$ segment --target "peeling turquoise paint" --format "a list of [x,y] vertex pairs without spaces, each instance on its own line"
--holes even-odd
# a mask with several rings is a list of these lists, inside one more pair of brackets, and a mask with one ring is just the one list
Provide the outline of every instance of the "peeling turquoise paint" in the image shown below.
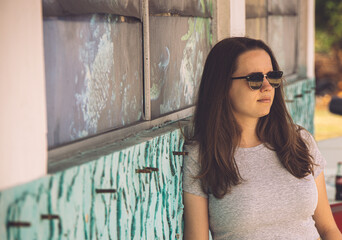
[[315,101],[315,79],[304,79],[290,84],[285,87],[285,97],[287,101],[287,107],[295,123],[301,125],[313,134],[314,134],[314,124],[313,119],[314,121]]
[[[182,238],[182,219],[183,211],[181,181],[182,177],[181,169],[183,162],[183,156],[173,156],[172,151],[182,151],[184,141],[180,130],[175,130],[166,134],[154,138],[146,142],[104,156],[92,162],[69,169],[37,180],[29,183],[0,192],[0,239],[43,239],[128,239],[145,240],[156,239],[176,239],[176,233]],[[19,221],[30,222],[32,226],[19,228],[7,227],[8,221]],[[145,167],[157,167],[160,171],[149,173],[139,174],[134,171]],[[40,220],[40,214],[59,214],[60,220]],[[97,194],[95,189],[116,189],[116,193],[106,194]]]

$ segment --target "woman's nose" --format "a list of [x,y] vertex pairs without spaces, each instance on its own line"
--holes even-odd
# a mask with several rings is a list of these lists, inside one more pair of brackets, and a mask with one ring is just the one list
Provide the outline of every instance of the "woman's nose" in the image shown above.
[[261,91],[268,91],[272,89],[272,87],[266,77],[265,75],[264,77],[262,86]]

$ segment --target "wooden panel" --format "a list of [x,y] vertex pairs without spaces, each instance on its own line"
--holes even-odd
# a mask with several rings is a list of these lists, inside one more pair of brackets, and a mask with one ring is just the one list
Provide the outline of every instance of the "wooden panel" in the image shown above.
[[245,0],[246,4],[246,18],[258,18],[267,17],[267,0]]
[[[182,239],[182,217],[183,213],[182,194],[182,180],[181,169],[183,162],[183,156],[173,156],[173,151],[182,151],[184,142],[180,130],[175,130],[166,134],[156,137],[149,141],[103,156],[95,161],[54,174],[23,185],[0,192],[0,239],[36,239],[40,240],[53,239],[134,239],[138,240],[163,239]],[[25,222],[31,225],[27,227],[11,227],[7,225],[11,222]],[[42,214],[51,214],[56,215],[58,219],[44,220],[40,219]],[[150,166],[156,170],[149,173],[137,173],[136,170],[143,169]],[[100,193],[101,190],[107,190],[107,193]],[[110,189],[116,192],[109,193]]]
[[296,72],[297,68],[297,32],[298,26],[297,17],[289,16],[269,16],[268,27],[268,42],[275,55],[278,62],[285,75],[288,75]]
[[301,125],[313,134],[314,134],[314,125],[313,121],[314,117],[315,101],[315,79],[308,79],[306,80],[298,81],[290,84],[285,87],[285,90],[288,110],[292,117],[295,123]]
[[120,18],[110,15],[95,15],[91,15],[57,18],[44,18],[44,42],[48,123],[48,144],[50,148],[109,130],[137,122],[142,119],[143,105],[142,46],[142,38],[141,23],[130,19]]
[[193,105],[205,61],[211,47],[211,42],[210,19],[203,18],[173,17],[150,17],[150,32],[151,50],[150,54],[151,64],[151,95],[152,117],[155,118],[161,115]]
[[212,1],[214,0],[167,0],[169,1],[161,0],[150,0],[149,2],[150,14],[156,14],[171,13],[186,16],[212,17]]
[[263,40],[266,44],[267,42],[267,18],[253,18],[249,19],[246,19],[246,36],[249,37]]
[[130,16],[141,18],[140,4],[141,0],[100,0],[102,1],[94,0],[43,0],[43,12],[44,16],[57,16],[76,15],[94,13],[103,13]]

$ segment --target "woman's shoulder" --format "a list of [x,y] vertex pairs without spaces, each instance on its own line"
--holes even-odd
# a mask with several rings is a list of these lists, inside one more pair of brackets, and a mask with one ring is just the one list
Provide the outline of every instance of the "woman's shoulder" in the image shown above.
[[192,142],[186,142],[184,145],[184,152],[188,153],[187,154],[185,158],[185,161],[190,161],[198,163],[199,149],[199,143],[194,141],[190,141]]
[[307,145],[312,146],[312,144],[316,145],[316,142],[313,136],[308,130],[303,127],[299,125],[296,125],[296,129],[298,133],[299,132],[301,138],[305,141]]
[[187,142],[184,145],[184,151],[190,153],[198,152],[199,148],[199,143],[195,141],[193,141],[189,142],[191,141]]
[[299,126],[298,129],[302,138],[307,145],[309,152],[309,153],[311,156],[315,165],[316,165],[314,168],[314,177],[316,178],[324,168],[326,164],[326,160],[325,159],[320,152],[320,151],[316,142],[316,141],[311,133],[303,127]]

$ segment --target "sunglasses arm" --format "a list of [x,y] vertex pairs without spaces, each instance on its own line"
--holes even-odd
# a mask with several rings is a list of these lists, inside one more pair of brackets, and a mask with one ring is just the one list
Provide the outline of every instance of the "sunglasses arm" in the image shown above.
[[230,79],[247,79],[247,76],[243,76],[241,77],[233,77]]

